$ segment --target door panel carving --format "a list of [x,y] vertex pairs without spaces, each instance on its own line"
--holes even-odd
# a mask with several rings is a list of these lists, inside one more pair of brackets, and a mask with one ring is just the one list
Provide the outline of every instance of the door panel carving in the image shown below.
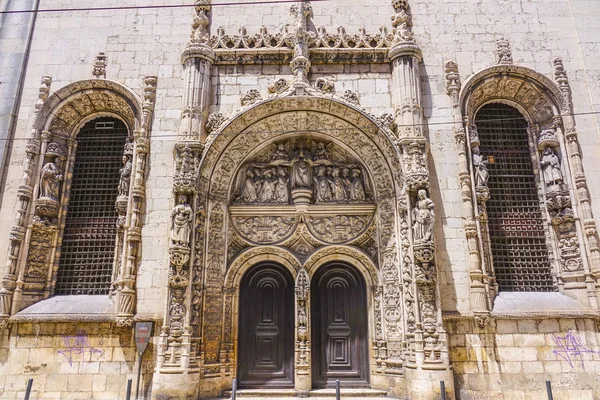
[[238,372],[241,387],[293,387],[293,320],[294,316],[293,293],[294,288],[293,279],[285,268],[275,264],[262,264],[252,268],[243,279],[240,291],[240,316],[238,357],[239,361]]
[[316,273],[312,287],[312,308],[313,366],[313,383],[315,387],[333,387],[338,379],[346,386],[368,386],[367,310],[366,303],[366,293],[364,281],[358,272],[353,268],[343,264],[335,264],[324,267]]

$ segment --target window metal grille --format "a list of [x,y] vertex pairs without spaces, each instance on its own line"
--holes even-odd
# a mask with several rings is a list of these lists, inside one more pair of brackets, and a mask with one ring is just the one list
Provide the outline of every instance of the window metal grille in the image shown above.
[[554,291],[553,282],[546,243],[545,229],[540,206],[540,202],[528,137],[527,123],[519,111],[509,106],[500,104],[492,104],[483,107],[478,113],[475,122],[479,133],[481,155],[493,157],[488,165],[490,198],[487,202],[488,225],[495,275],[500,291]]
[[115,211],[115,201],[118,195],[119,171],[122,166],[123,151],[127,136],[127,128],[120,120],[109,118],[101,118],[88,123],[82,128],[77,137],[78,142],[63,239],[55,293],[59,295],[80,294],[108,294],[110,289],[114,258],[117,215]]

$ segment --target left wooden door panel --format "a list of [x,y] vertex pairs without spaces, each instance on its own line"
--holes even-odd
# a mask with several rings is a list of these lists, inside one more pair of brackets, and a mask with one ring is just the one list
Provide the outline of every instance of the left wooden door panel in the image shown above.
[[293,318],[294,314],[293,293],[293,279],[285,268],[276,264],[262,264],[254,267],[244,276],[240,290],[238,360],[238,377],[240,387],[244,388],[278,387],[293,387],[293,363],[294,345]]

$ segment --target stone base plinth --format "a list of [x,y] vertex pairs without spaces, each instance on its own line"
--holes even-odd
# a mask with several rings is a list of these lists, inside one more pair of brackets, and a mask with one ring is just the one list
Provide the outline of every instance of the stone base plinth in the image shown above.
[[198,373],[189,373],[185,374],[181,373],[175,373],[171,374],[155,372],[153,378],[151,400],[194,400],[198,399],[199,384],[200,378]]

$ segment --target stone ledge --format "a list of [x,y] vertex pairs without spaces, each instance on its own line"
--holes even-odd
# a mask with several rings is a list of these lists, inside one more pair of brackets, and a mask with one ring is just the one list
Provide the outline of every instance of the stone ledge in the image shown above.
[[115,321],[114,305],[109,296],[103,295],[68,295],[66,296],[56,296],[36,303],[30,306],[10,317],[9,322],[14,323],[55,322],[111,322]]

